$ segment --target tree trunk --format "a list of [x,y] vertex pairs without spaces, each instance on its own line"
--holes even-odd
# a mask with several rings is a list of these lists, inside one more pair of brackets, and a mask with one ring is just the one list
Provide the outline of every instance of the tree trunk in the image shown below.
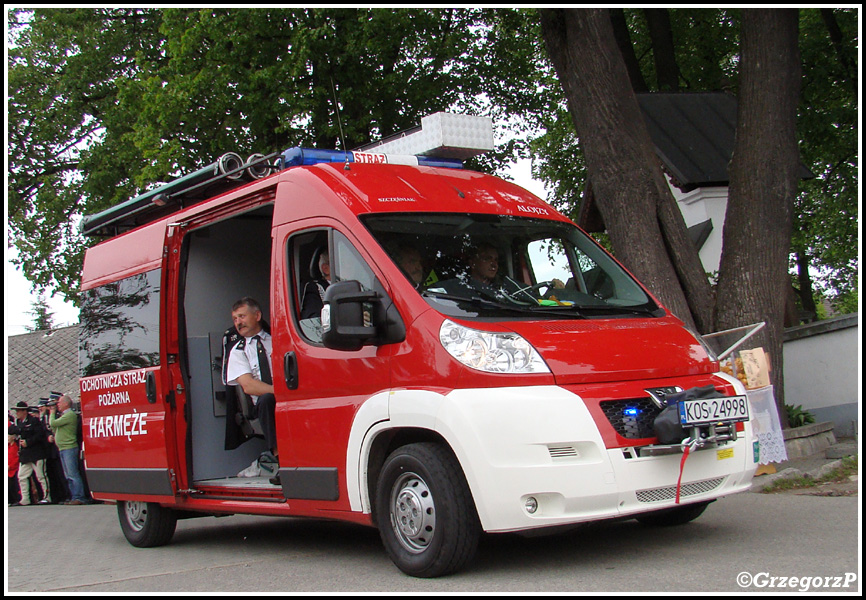
[[[815,319],[817,315],[817,307],[814,300],[812,280],[809,271],[810,259],[805,249],[798,249],[795,253],[797,268],[797,275],[799,288],[798,293],[803,310],[808,313],[811,320]],[[799,322],[794,324],[798,326]]]
[[[606,225],[617,258],[633,273],[675,314],[689,325],[706,331],[711,315],[711,291],[694,246],[689,239],[683,218],[662,175],[644,120],[636,99],[620,52],[616,44],[612,26],[607,9],[541,9],[540,13],[543,37],[567,98],[571,115],[582,146],[597,205]],[[672,257],[689,256],[685,269],[678,273]]]
[[652,45],[657,84],[660,91],[676,91],[679,87],[679,71],[676,60],[673,37],[668,9],[664,8],[658,9],[644,9]]
[[626,66],[632,86],[632,89],[636,92],[647,92],[649,89],[643,77],[637,57],[636,57],[624,13],[623,8],[610,8],[609,12],[615,39],[619,48]]
[[754,345],[762,345],[770,354],[772,362],[771,376],[783,425],[787,423],[784,409],[782,342],[786,287],[790,285],[788,262],[799,159],[795,124],[800,85],[800,66],[798,46],[798,11],[778,9],[747,9],[742,11],[740,69],[740,88],[735,146],[730,168],[730,192],[723,234],[723,247],[717,291],[716,324],[721,329],[764,320],[767,325]]

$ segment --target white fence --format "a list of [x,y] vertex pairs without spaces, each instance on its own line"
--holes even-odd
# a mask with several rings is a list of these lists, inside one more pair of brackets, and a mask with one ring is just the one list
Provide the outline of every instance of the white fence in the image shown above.
[[814,415],[817,421],[833,421],[836,437],[858,435],[860,407],[859,387],[861,362],[859,354],[859,314],[852,314],[787,329],[784,338],[784,369],[785,403],[794,406],[800,405]]

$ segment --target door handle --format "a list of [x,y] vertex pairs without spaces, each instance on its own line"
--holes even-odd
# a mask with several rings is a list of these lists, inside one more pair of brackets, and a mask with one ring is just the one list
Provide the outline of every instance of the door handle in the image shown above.
[[297,358],[295,352],[287,352],[284,356],[284,378],[288,389],[293,390],[298,389],[298,373]]
[[156,380],[154,371],[148,371],[145,376],[145,388],[147,401],[150,403],[155,404],[157,400],[157,391]]

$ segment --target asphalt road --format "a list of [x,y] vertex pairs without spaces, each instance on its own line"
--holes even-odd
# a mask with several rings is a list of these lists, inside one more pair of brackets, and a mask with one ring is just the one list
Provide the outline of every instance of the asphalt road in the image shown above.
[[526,593],[632,592],[701,593],[740,592],[860,592],[859,497],[825,497],[744,493],[716,502],[695,522],[675,528],[647,528],[631,520],[586,526],[553,536],[527,538],[511,534],[484,536],[476,559],[464,572],[431,581],[404,576],[389,560],[374,529],[340,523],[286,518],[239,516],[182,520],[170,545],[151,549],[134,549],[122,536],[114,505],[19,507],[7,509],[7,593],[36,592],[63,593],[280,592],[284,594],[317,592]]

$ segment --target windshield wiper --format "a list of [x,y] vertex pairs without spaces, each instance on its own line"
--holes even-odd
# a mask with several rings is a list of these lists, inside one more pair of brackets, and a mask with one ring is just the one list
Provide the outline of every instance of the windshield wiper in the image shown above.
[[661,307],[651,308],[644,306],[622,306],[605,304],[603,305],[575,305],[573,308],[583,311],[599,311],[609,313],[620,313],[646,315],[654,317],[663,317],[666,313]]
[[421,293],[422,297],[429,297],[465,303],[472,305],[511,311],[518,312],[526,312],[537,307],[527,306],[523,306],[501,302],[474,294],[469,296],[440,292],[430,290],[426,290]]
[[524,314],[547,316],[554,318],[560,318],[565,311],[571,316],[576,316],[580,318],[586,318],[575,305],[561,305],[555,306],[535,304],[516,304],[488,299],[478,295],[466,296],[427,290],[421,293],[422,297],[429,297],[465,303],[475,306],[481,306],[487,308],[492,308]]

